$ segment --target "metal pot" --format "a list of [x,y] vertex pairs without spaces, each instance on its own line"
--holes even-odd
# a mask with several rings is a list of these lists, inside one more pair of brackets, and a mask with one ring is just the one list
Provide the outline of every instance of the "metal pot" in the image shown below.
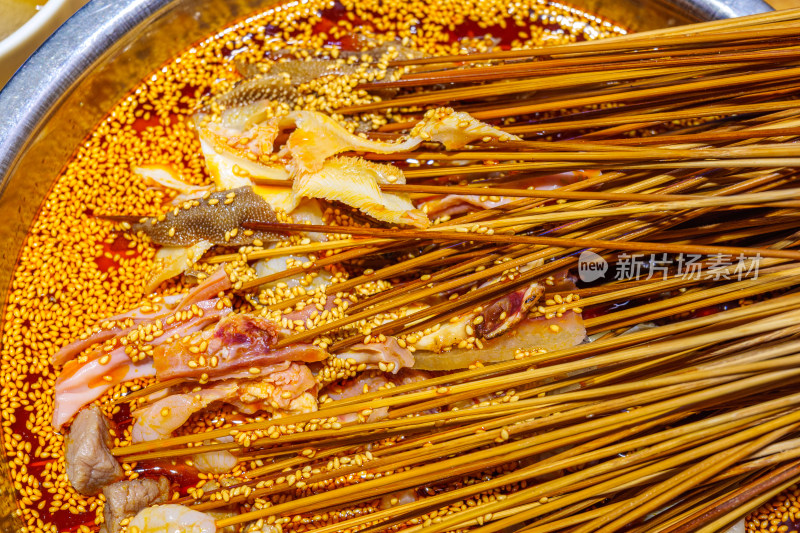
[[[20,69],[0,94],[0,211],[4,220],[0,225],[0,306],[5,307],[6,294],[13,268],[31,222],[55,178],[80,142],[114,104],[136,83],[157,67],[198,40],[230,22],[277,2],[271,0],[92,0],[58,30]],[[630,30],[639,31],[691,22],[732,17],[769,11],[770,7],[760,0],[568,0],[569,4],[603,16]],[[0,531],[8,533],[19,531],[21,526],[13,515],[16,504],[3,453],[0,457]]]

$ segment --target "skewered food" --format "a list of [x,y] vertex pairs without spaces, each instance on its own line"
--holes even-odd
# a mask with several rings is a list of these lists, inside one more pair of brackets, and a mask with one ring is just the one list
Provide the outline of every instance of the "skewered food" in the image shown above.
[[[796,14],[755,18],[556,49],[553,56],[489,37],[431,49],[424,40],[372,42],[355,52],[320,46],[283,48],[285,38],[249,40],[220,65],[205,65],[216,81],[191,79],[176,110],[149,107],[164,121],[155,129],[146,123],[97,136],[115,154],[121,139],[146,138],[159,148],[133,143],[118,193],[64,194],[92,152],[80,152],[46,205],[17,278],[4,349],[8,432],[35,435],[40,443],[9,436],[25,519],[33,532],[40,522],[91,531],[102,522],[108,531],[262,532],[379,530],[668,531],[720,529],[798,480],[797,318],[797,174],[794,169],[795,85]],[[61,217],[79,217],[89,235],[63,237],[65,249],[94,255],[88,261],[59,262],[71,278],[57,292],[33,293],[42,274],[61,279],[41,257],[53,248],[36,240],[53,229],[53,206]],[[62,316],[50,308],[30,313],[25,305],[39,298],[71,308],[58,336],[19,333]],[[200,64],[184,55],[164,72],[189,72]],[[93,212],[69,211],[72,196],[91,202]],[[45,347],[35,365],[14,356]],[[268,17],[294,17],[289,7]],[[69,434],[63,462],[61,433]],[[441,58],[464,47],[469,54]],[[19,375],[40,379],[28,386]]]

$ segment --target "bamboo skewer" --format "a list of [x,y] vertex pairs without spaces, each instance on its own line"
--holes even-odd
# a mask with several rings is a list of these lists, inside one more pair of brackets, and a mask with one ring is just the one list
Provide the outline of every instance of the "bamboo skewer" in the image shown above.
[[[587,120],[563,120],[554,124],[542,123],[508,127],[503,130],[518,135],[531,133],[539,135],[548,133],[572,130],[586,129],[598,126],[619,125],[641,122],[661,122],[710,116],[729,115],[744,113],[754,113],[796,108],[798,105],[796,101],[776,101],[776,102],[741,104],[743,105],[723,105],[711,106],[659,113],[654,113],[638,115],[630,115],[617,118],[611,117]],[[723,157],[724,151],[707,150],[707,155],[701,151],[695,157]],[[669,157],[662,152],[653,149],[653,157]],[[635,153],[624,152],[625,157],[632,157]],[[692,157],[689,153],[685,157]]]
[[691,51],[683,56],[679,50],[671,53],[662,51],[640,52],[633,58],[628,54],[608,54],[598,57],[583,57],[502,64],[406,74],[399,80],[358,84],[358,88],[365,90],[412,87],[418,87],[435,84],[484,81],[538,75],[548,75],[581,72],[591,72],[607,68],[606,64],[613,63],[615,68],[638,68],[651,66],[658,67],[663,62],[668,62],[671,66],[721,63],[727,60],[738,61],[776,59],[785,58],[794,60],[797,56],[797,47],[775,49],[774,45],[753,45],[745,53],[732,46],[732,51],[726,52],[724,47],[718,47],[718,53],[710,57]]
[[[261,250],[252,252],[248,254],[248,259],[258,259],[272,257],[277,257],[295,254],[304,254],[313,253],[330,250],[341,250],[354,247],[359,247],[364,248],[389,244],[389,241],[382,239],[365,239],[357,241],[350,240],[332,241],[324,242]],[[240,259],[241,255],[237,253],[235,254],[222,254],[210,257],[205,261],[211,264],[218,264]]]
[[[481,120],[545,113],[499,129],[529,135],[576,130],[582,135],[568,140],[473,143],[461,149],[436,151],[429,142],[410,153],[365,156],[376,161],[420,160],[424,166],[404,170],[411,183],[377,185],[376,193],[402,193],[423,204],[431,195],[498,196],[504,205],[454,218],[444,216],[426,230],[357,226],[247,223],[246,228],[290,233],[325,232],[335,236],[333,241],[213,256],[207,263],[236,262],[237,268],[259,258],[314,254],[308,264],[239,284],[242,291],[330,266],[348,275],[313,294],[314,302],[353,298],[332,316],[294,329],[271,349],[314,341],[333,353],[384,334],[398,336],[425,331],[576,265],[579,252],[592,251],[613,262],[612,250],[669,254],[741,255],[743,265],[763,267],[737,281],[684,280],[675,275],[662,280],[632,280],[570,290],[567,283],[554,294],[581,296],[563,304],[548,292],[532,314],[546,316],[641,298],[635,305],[584,318],[584,326],[603,337],[592,343],[549,352],[525,352],[512,360],[431,377],[320,404],[319,410],[218,429],[114,448],[112,453],[128,462],[228,450],[251,469],[232,498],[187,496],[178,501],[205,511],[242,503],[244,514],[216,520],[218,529],[260,519],[280,524],[302,519],[313,530],[499,531],[510,526],[525,531],[710,531],[738,517],[731,504],[743,499],[745,511],[799,477],[794,462],[800,455],[800,351],[799,236],[795,231],[798,190],[796,74],[800,10],[532,52],[517,51],[416,60],[406,64],[431,65],[388,85],[401,89],[446,81],[452,86],[340,110],[345,114],[391,107],[405,118],[404,106],[493,95],[496,101],[469,106]],[[591,168],[586,179],[554,191],[515,189],[505,184],[534,178],[540,170]],[[426,484],[436,495],[393,507],[373,510],[374,500]],[[268,288],[264,314],[273,317],[307,305],[311,292],[274,299]],[[371,512],[317,528],[319,515],[363,502]],[[727,302],[743,305],[711,316],[674,316]],[[123,400],[137,400],[165,386],[192,386],[178,380],[143,387]],[[504,495],[449,515],[445,511],[485,495]],[[549,117],[551,111],[606,104],[620,105]],[[396,309],[424,301],[419,312],[386,320]],[[669,317],[669,324],[638,331],[629,326]],[[676,129],[669,121],[702,118],[698,123]],[[628,139],[625,135],[652,127],[651,137]],[[291,182],[254,179],[260,185],[291,187]],[[782,474],[773,483],[764,482],[770,468]],[[205,440],[233,436],[233,442],[204,444]],[[398,131],[411,123],[389,123],[385,130]],[[290,473],[305,472],[290,483],[278,482]],[[539,88],[515,102],[510,95]],[[512,82],[494,83],[501,76],[520,77]],[[527,79],[541,68],[547,76]]]
[[[613,179],[617,175],[614,173],[610,173],[603,176],[598,176],[595,178],[589,178],[579,182],[567,185],[561,188],[562,191],[572,191],[577,189],[584,188]],[[343,253],[327,259],[319,260],[315,263],[318,267],[337,262],[337,257],[344,261],[352,258],[359,257],[366,254],[371,249],[366,249],[363,254],[357,250]],[[461,222],[483,220],[497,213],[497,211],[489,209],[484,211],[475,213],[462,218]],[[243,284],[243,289],[257,286],[270,281],[274,281],[278,275],[259,278]],[[296,300],[290,300],[289,305],[294,305],[300,298]],[[296,273],[302,272],[298,269],[289,272]]]
[[[626,101],[637,100],[675,94],[679,90],[684,93],[697,91],[714,90],[731,86],[738,86],[795,77],[798,72],[798,68],[788,68],[774,72],[762,72],[728,77],[724,79],[716,79],[686,82],[677,87],[673,85],[665,87],[659,87],[628,91],[623,94]],[[552,110],[608,103],[618,99],[618,95],[612,94],[569,99],[558,102],[551,102],[540,104],[521,105],[496,111],[477,112],[472,115],[481,120],[523,115]],[[345,113],[362,112],[372,110],[374,105],[378,108],[389,106],[395,107],[397,102],[390,102],[382,105],[374,104],[370,106],[356,106],[338,111]],[[383,127],[380,131],[396,131],[408,128],[414,124],[398,123]],[[425,98],[419,97],[412,103],[416,104],[425,103]]]
[[[673,245],[663,243],[630,241],[612,241],[596,239],[574,239],[559,237],[549,237],[521,235],[492,234],[409,230],[387,230],[375,228],[360,228],[278,223],[274,224],[253,222],[243,225],[248,228],[268,231],[275,230],[311,231],[334,231],[362,235],[379,236],[389,239],[395,238],[404,239],[421,239],[507,243],[512,244],[529,244],[551,246],[566,248],[576,247],[583,248],[601,248],[671,253],[714,254],[730,254],[751,257],[760,256],[793,259],[800,259],[800,252],[784,250],[722,246],[696,246],[687,244]],[[562,217],[554,214],[557,220],[577,217],[588,211],[588,216],[607,216],[607,214],[598,214],[599,210],[586,210]],[[541,220],[540,216],[535,215],[527,217],[503,221],[504,224],[525,223]],[[374,244],[377,239],[372,239],[370,244]],[[641,211],[634,208],[633,213]]]
[[[755,428],[721,439],[715,440],[698,449],[691,450],[620,477],[621,479],[607,481],[594,486],[584,492],[592,494],[601,493],[605,490],[627,481],[634,481],[645,473],[656,473],[660,469],[682,464],[686,458],[700,456],[705,453],[723,450],[731,443],[744,440],[745,433],[769,430],[775,431],[782,421],[774,421],[763,424],[756,430]],[[556,487],[565,485],[568,481],[564,478],[556,482],[545,483],[527,493],[519,493],[511,496],[502,502],[503,506],[507,506],[511,503],[518,501],[523,502],[532,498],[537,499],[551,490],[547,485]],[[636,452],[628,456],[593,467],[586,470],[605,471],[618,464],[625,464],[633,461],[633,457],[638,458],[642,456],[655,455],[657,451],[673,444],[668,441],[641,452]],[[432,531],[446,531],[454,520],[446,519],[433,527]],[[783,420],[800,420],[800,413],[795,412]],[[493,524],[493,528],[502,528],[508,524],[501,520]],[[566,496],[558,503],[571,503],[575,496]],[[476,511],[466,511],[459,518],[473,517]],[[500,505],[495,504],[479,511],[491,512]],[[530,514],[542,512],[538,509],[525,514],[526,516],[517,518],[527,519]],[[486,527],[484,531],[493,531],[498,530]],[[582,474],[587,475],[585,470]]]
[[[292,504],[282,504],[260,511],[251,512],[240,516],[235,519],[225,519],[217,522],[218,527],[222,527],[249,520],[257,519],[269,514],[276,515],[289,509]],[[343,495],[353,492],[354,489],[359,487],[358,485],[353,487],[346,487],[329,492],[323,495],[311,496],[304,499],[304,509],[313,509],[312,505],[317,505],[317,502],[325,502],[324,496],[329,496],[328,503],[332,503],[339,494]],[[391,480],[395,487],[402,487],[398,482],[404,479],[408,479],[412,475],[418,475],[415,471],[406,473],[396,474]],[[387,482],[381,479],[374,482],[366,482],[360,485],[360,488],[364,491],[370,490],[365,486],[385,484]],[[437,467],[443,470],[450,467],[448,463],[459,462],[455,460],[447,460],[439,463]],[[709,392],[700,392],[698,397],[708,397]],[[607,422],[604,420],[598,420],[594,422],[603,425]],[[603,463],[603,469],[611,468],[608,463]],[[787,371],[791,373],[800,372],[796,370]],[[796,418],[800,419],[800,414],[795,414]],[[447,520],[444,520],[440,525],[446,524]],[[720,446],[720,440],[715,445]],[[516,443],[516,446],[521,446],[521,443]],[[499,453],[496,448],[493,453]],[[507,499],[512,500],[513,496]],[[641,410],[636,414],[641,414]],[[473,463],[472,468],[476,467]],[[721,386],[724,389],[727,386]],[[469,518],[474,518],[470,515]]]
[[[696,200],[704,197],[697,195],[629,193],[571,191],[563,190],[536,190],[474,186],[460,186],[450,185],[444,186],[417,184],[412,185],[398,184],[382,184],[378,187],[385,192],[408,192],[438,194],[453,194],[499,196],[527,198],[588,200],[628,201],[635,202],[665,202],[679,200]],[[280,180],[270,180],[255,178],[255,182],[263,185],[291,187],[291,182]],[[477,154],[476,159],[482,159],[491,158],[491,152]],[[459,158],[458,153],[446,157]]]
[[757,132],[751,129],[724,132],[724,131],[704,133],[700,133],[677,135],[656,135],[624,139],[602,140],[594,140],[592,144],[608,144],[615,148],[626,146],[638,146],[654,144],[698,143],[721,142],[725,141],[755,139],[769,139],[773,137],[789,136],[794,137],[800,134],[800,128],[787,127],[768,131]]
[[[440,90],[418,95],[412,95],[379,102],[342,108],[339,112],[349,114],[388,108],[415,106],[434,102],[443,103],[461,99],[469,99],[526,92],[544,89],[553,89],[586,84],[596,84],[677,74],[684,75],[688,72],[702,73],[710,70],[717,70],[720,67],[692,66],[685,67],[641,68],[625,70],[606,70],[601,73],[581,73],[551,76],[517,81],[499,82],[484,85]],[[731,64],[732,67],[744,67],[747,63]]]
[[[614,530],[619,523],[621,518],[626,522],[640,517],[653,510],[659,505],[684,491],[687,485],[691,486],[711,477],[735,462],[746,457],[800,426],[795,424],[785,427],[780,427],[770,433],[765,434],[760,438],[714,455],[672,478],[667,482],[670,486],[664,486],[663,482],[645,491],[639,496],[631,500],[624,506],[619,507],[578,529],[576,533],[587,533],[591,531],[607,533]],[[786,419],[791,420],[798,420],[790,414]],[[605,526],[599,529],[595,528],[605,522]],[[633,512],[623,514],[626,509]]]
[[[697,517],[689,517],[695,519],[681,522],[663,530],[672,533],[687,533],[694,530],[693,527],[698,527],[704,523],[702,522],[710,517],[716,518],[726,512],[724,511],[741,513],[741,510],[737,510],[739,497],[755,490],[760,492],[767,487],[773,488],[775,486],[781,487],[786,483],[786,479],[797,479],[800,463],[796,462],[779,469],[779,471],[773,475],[767,476],[767,479],[760,479],[748,484],[745,488],[739,489],[734,491],[732,497],[725,502],[710,508],[705,516]],[[773,491],[767,491],[768,494]]]
[[[790,301],[800,307],[800,296],[792,296],[759,303],[744,309],[736,309],[724,312],[712,317],[704,317],[688,320],[668,326],[643,331],[624,337],[611,339],[591,345],[591,351],[642,342],[646,339],[698,328],[704,325],[719,324],[724,323],[723,318],[735,320],[761,310],[768,312],[776,308],[786,308]],[[400,386],[375,393],[367,393],[355,400],[373,406],[383,405],[374,399],[382,397],[388,399],[399,394],[404,394],[407,401],[413,401],[414,397],[408,391],[428,386],[437,386],[445,383],[460,381],[473,374],[479,374],[484,371],[469,371],[433,379],[423,384]],[[228,430],[214,430],[201,435],[174,437],[160,441],[162,446],[173,446],[195,441],[215,438],[228,435]],[[499,364],[489,369],[493,374],[517,368],[525,368],[536,363],[541,356]],[[610,362],[618,359],[625,360],[641,356],[645,353],[650,357],[655,355],[660,351],[654,346],[649,346],[646,352],[638,348],[632,348],[615,353]],[[324,408],[324,415],[329,416],[354,411],[353,400],[341,400]],[[709,338],[719,339],[722,335],[734,338],[744,336],[758,331],[750,328],[734,331],[708,333]],[[127,446],[113,452],[129,454],[149,449],[153,444],[147,444]],[[285,423],[294,423],[313,416],[307,415],[295,415],[284,419]],[[563,366],[558,372],[579,370],[585,362]],[[762,323],[769,329],[779,329],[781,322],[770,321]],[[570,353],[578,354],[589,349],[579,347],[564,351],[563,357]],[[665,351],[671,346],[677,346],[674,341],[668,341],[664,343]],[[535,379],[541,379],[548,376],[548,372],[539,372]],[[705,338],[693,342],[699,346],[706,344]],[[243,423],[238,429],[245,431],[251,427]],[[595,359],[594,363],[600,364],[604,359]],[[547,355],[546,359],[552,359],[552,355]],[[257,423],[253,428],[260,427]]]
[[[690,35],[707,34],[722,30],[730,31],[747,27],[752,27],[770,23],[779,23],[796,20],[800,10],[796,9],[783,10],[779,13],[770,13],[771,16],[760,14],[725,20],[705,22],[691,25],[691,29],[681,27],[652,30],[624,36],[607,38],[600,41],[588,41],[565,46],[513,51],[491,52],[480,54],[441,56],[391,62],[392,66],[417,65],[457,62],[467,59],[474,61],[480,61],[502,59],[513,59],[542,56],[554,56],[562,53],[574,55],[581,52],[586,53],[609,50],[614,51],[624,49],[623,46],[629,43],[632,48],[640,48],[642,42],[651,43],[654,38],[659,38],[660,46],[666,44],[660,39],[674,37],[683,38]],[[693,43],[698,41],[689,41]]]

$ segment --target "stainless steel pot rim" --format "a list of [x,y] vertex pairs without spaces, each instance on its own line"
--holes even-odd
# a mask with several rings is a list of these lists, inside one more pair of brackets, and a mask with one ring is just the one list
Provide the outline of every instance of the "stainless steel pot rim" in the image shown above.
[[62,25],[20,68],[0,93],[0,160],[0,194],[4,192],[8,174],[16,158],[24,149],[27,142],[44,122],[60,100],[96,61],[114,49],[120,37],[169,6],[172,0],[92,0]]

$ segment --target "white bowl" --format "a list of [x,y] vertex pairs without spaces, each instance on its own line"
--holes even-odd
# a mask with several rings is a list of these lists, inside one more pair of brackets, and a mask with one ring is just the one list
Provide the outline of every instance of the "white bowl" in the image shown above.
[[2,88],[21,64],[65,21],[83,5],[88,0],[48,0],[43,7],[24,24],[4,39],[0,40],[0,88]]

